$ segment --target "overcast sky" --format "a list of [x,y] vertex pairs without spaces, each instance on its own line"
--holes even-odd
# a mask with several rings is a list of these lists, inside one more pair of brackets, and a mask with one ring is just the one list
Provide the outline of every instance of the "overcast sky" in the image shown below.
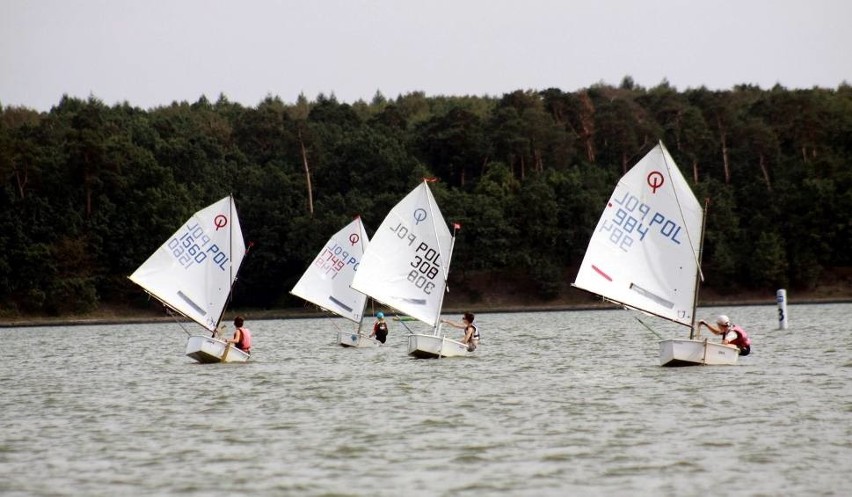
[[214,101],[222,93],[230,100],[254,107],[269,94],[293,103],[301,93],[312,101],[321,93],[343,102],[370,101],[378,90],[389,99],[418,90],[434,95],[499,95],[516,90],[541,90],[554,87],[570,92],[602,82],[616,86],[628,75],[639,85],[650,88],[666,80],[679,91],[691,88],[729,89],[738,84],[752,84],[768,90],[777,83],[787,88],[837,88],[842,82],[852,83],[852,0],[363,0],[0,0],[0,105],[49,110],[65,94],[82,98],[92,95],[109,105],[126,101],[145,109],[182,101],[196,102],[202,94]]

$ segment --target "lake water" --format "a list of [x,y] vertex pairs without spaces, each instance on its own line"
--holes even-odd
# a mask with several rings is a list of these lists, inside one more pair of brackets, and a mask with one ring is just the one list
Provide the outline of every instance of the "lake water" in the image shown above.
[[[775,305],[698,310],[702,319],[723,311],[752,334],[754,352],[736,365],[669,369],[658,367],[658,340],[627,311],[614,310],[479,315],[483,339],[478,357],[420,361],[406,356],[404,328],[394,321],[387,346],[377,349],[343,349],[334,344],[336,329],[352,329],[340,319],[247,320],[254,336],[254,357],[247,364],[199,365],[182,355],[187,337],[177,324],[118,325],[0,329],[8,353],[0,365],[0,494],[4,496],[231,495],[288,496],[568,496],[795,496],[850,495],[852,488],[852,304],[789,305],[790,329],[779,331]],[[642,318],[665,337],[675,336],[675,329],[652,318]]]

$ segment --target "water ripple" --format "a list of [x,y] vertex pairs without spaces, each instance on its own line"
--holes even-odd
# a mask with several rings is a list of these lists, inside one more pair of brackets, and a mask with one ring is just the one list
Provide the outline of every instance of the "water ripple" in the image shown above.
[[[5,413],[0,438],[0,493],[5,496],[124,495],[228,496],[232,495],[371,496],[587,495],[698,496],[721,492],[725,495],[844,495],[852,465],[852,334],[846,321],[851,305],[790,306],[791,331],[774,330],[776,311],[772,306],[724,309],[752,333],[755,352],[733,367],[663,369],[657,366],[657,340],[625,311],[599,311],[480,315],[484,335],[481,355],[472,359],[414,360],[405,356],[404,330],[394,329],[387,347],[365,350],[343,350],[332,343],[337,329],[348,325],[320,320],[260,321],[252,323],[257,351],[249,364],[197,365],[182,355],[186,335],[168,324],[2,329],[0,337],[18,345],[16,356],[0,363],[0,412]],[[660,324],[658,332],[672,337],[675,332]],[[699,314],[709,317],[721,310],[702,309]]]

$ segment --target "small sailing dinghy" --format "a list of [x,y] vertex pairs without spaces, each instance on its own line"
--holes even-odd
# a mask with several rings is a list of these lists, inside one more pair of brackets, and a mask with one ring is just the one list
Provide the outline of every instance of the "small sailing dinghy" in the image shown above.
[[420,358],[435,358],[471,355],[467,345],[447,337],[442,333],[440,317],[447,281],[457,225],[451,233],[429,189],[426,179],[392,209],[376,232],[367,249],[352,283],[353,288],[404,314],[433,327],[432,334],[409,334],[408,355]]
[[352,222],[332,236],[299,280],[290,293],[333,313],[358,324],[357,331],[346,331],[342,330],[338,332],[338,343],[345,347],[376,347],[380,345],[379,341],[362,332],[363,319],[367,301],[367,296],[351,288],[351,284],[358,268],[365,250],[370,243],[360,217],[356,217]]
[[212,335],[191,335],[187,341],[186,355],[201,363],[232,362],[246,362],[249,358],[249,354],[219,338],[215,338],[232,291],[232,287],[246,251],[233,197],[229,196],[197,212],[131,275],[130,279],[163,304],[208,330]]
[[737,347],[714,343],[698,338],[695,326],[695,313],[701,276],[700,265],[704,223],[703,209],[664,145],[660,142],[620,179],[595,229],[573,286],[601,296],[628,309],[635,309],[689,328],[691,338],[660,340],[660,365],[665,366],[682,366],[708,364],[735,364],[739,355]]

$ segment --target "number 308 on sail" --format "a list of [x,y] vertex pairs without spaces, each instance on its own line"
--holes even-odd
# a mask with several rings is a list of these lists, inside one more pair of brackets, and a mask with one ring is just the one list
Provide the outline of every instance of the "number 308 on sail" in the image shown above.
[[429,296],[432,290],[435,286],[432,281],[439,272],[440,262],[439,252],[429,247],[428,244],[421,242],[415,251],[414,259],[409,265],[415,269],[410,272],[407,278],[412,283],[418,288],[422,289]]

